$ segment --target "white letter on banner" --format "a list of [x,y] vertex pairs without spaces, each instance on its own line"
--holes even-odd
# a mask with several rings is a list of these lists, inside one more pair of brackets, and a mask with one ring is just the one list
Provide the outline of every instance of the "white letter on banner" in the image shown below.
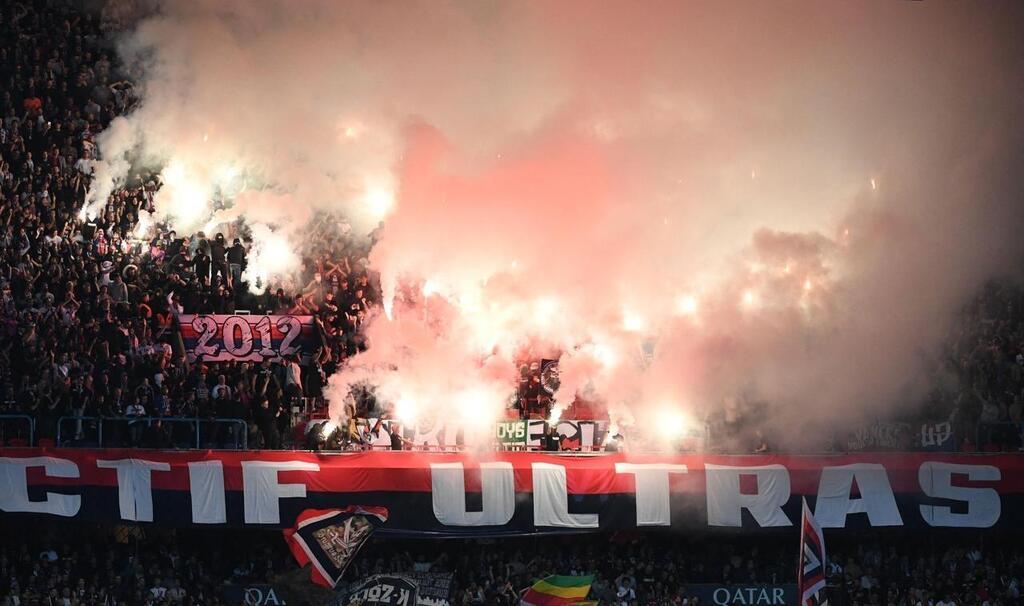
[[535,526],[567,527],[572,528],[597,528],[599,524],[599,514],[572,514],[568,512],[568,497],[566,471],[564,466],[545,463],[532,463],[533,485],[534,521]]
[[[878,464],[853,464],[844,466],[826,467],[822,469],[814,515],[821,528],[840,528],[845,527],[847,515],[853,513],[867,513],[871,526],[902,526],[903,522],[892,491],[885,468]],[[851,500],[850,495],[854,478],[860,490],[861,498]]]
[[[740,467],[705,464],[707,509],[709,526],[723,526],[738,527],[742,526],[742,509],[746,508],[761,527],[774,527],[791,526],[792,523],[781,507],[788,502],[791,492],[789,472],[783,465],[773,465]],[[740,494],[740,475],[755,475],[757,479],[757,493],[750,495]]]
[[306,484],[279,484],[277,474],[281,471],[319,471],[319,465],[300,461],[242,461],[244,513],[245,524],[280,524],[279,498],[297,498],[306,496]]
[[981,465],[966,465],[937,462],[926,462],[921,465],[918,476],[920,485],[926,496],[955,500],[967,503],[967,512],[962,514],[953,513],[949,506],[920,505],[920,510],[923,518],[929,526],[987,528],[993,526],[998,520],[1001,514],[1001,501],[998,492],[992,488],[952,487],[952,474],[965,474],[970,481],[997,481],[1002,478],[998,467]]
[[635,474],[636,526],[669,526],[671,522],[669,480],[669,473],[687,473],[687,467],[682,465],[615,463],[616,473],[630,473]]
[[151,470],[170,471],[170,463],[135,459],[101,460],[97,459],[95,464],[100,468],[116,469],[118,486],[120,515],[121,519],[135,521],[153,521],[153,506],[151,484]]
[[546,431],[546,421],[538,419],[526,420],[527,433],[526,440],[526,447],[539,447],[541,444],[541,439],[544,435]]
[[45,501],[30,501],[28,492],[27,469],[31,467],[43,467],[47,477],[80,478],[79,469],[74,462],[66,459],[51,457],[8,458],[4,457],[0,459],[0,510],[7,512],[20,512],[43,513],[73,518],[79,511],[81,506],[81,496],[47,492]]
[[192,522],[198,524],[217,524],[226,522],[225,488],[222,462],[218,460],[188,462],[190,484],[189,482],[192,516]]
[[465,480],[463,465],[457,462],[453,463],[430,464],[431,473],[433,510],[436,519],[446,526],[479,526],[504,525],[512,519],[515,509],[514,475],[512,464],[505,462],[480,463],[482,506],[482,512],[467,512],[466,507]]

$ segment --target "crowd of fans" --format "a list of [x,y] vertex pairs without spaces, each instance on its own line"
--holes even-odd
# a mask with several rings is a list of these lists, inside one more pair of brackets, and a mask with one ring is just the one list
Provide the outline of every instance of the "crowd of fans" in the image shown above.
[[939,389],[930,404],[939,408],[934,414],[950,410],[949,418],[962,429],[962,450],[1018,450],[1022,446],[1021,431],[1024,418],[1024,291],[1017,282],[991,282],[964,308],[960,320],[948,339],[945,353],[947,365],[953,372],[959,391],[953,395],[947,390]]
[[[256,283],[247,270],[251,244],[244,230],[229,224],[212,233],[178,234],[158,224],[140,232],[140,218],[151,213],[160,178],[142,173],[116,190],[94,217],[82,217],[97,133],[136,104],[135,75],[117,62],[109,33],[115,22],[59,1],[0,5],[0,414],[26,414],[34,419],[37,442],[56,439],[61,416],[87,417],[59,428],[66,443],[95,441],[98,417],[127,419],[105,425],[105,445],[281,447],[289,441],[292,407],[320,397],[326,377],[367,344],[360,328],[380,297],[366,258],[373,241],[335,237],[345,231],[341,217],[325,217],[309,235],[304,277],[298,282]],[[693,583],[792,583],[795,554],[787,542],[762,539],[593,535],[448,543],[375,540],[361,552],[348,574],[356,578],[378,573],[430,570],[455,574],[454,604],[517,604],[520,590],[548,574],[595,574],[590,598],[615,606],[693,604]],[[225,584],[280,583],[296,567],[278,532],[94,528],[60,523],[45,528],[0,521],[0,606],[171,605],[227,604]],[[1015,537],[937,536],[830,537],[830,598],[832,603],[907,606],[994,605],[1020,603],[1024,556]],[[950,424],[959,450],[1018,450],[1024,421],[1024,290],[1012,282],[993,282],[966,306],[936,367],[935,388],[922,409],[924,420]],[[310,357],[258,364],[188,361],[175,341],[174,314],[238,312],[314,315],[322,346]],[[518,404],[523,417],[546,417],[556,373],[540,359],[523,367]],[[0,440],[25,439],[24,427],[0,423]],[[205,420],[194,425],[145,420],[178,417]],[[362,393],[356,406],[374,409],[371,393]],[[567,416],[595,416],[584,402]],[[767,450],[769,441],[757,433],[752,450]],[[214,418],[242,419],[244,426],[213,423]],[[900,448],[913,448],[912,432]]]
[[[178,234],[151,220],[160,177],[142,172],[114,191],[94,216],[82,217],[97,134],[137,102],[133,83],[138,76],[116,60],[111,34],[118,26],[114,12],[80,11],[70,2],[54,1],[32,8],[16,2],[0,6],[0,200],[0,414],[27,414],[34,420],[36,441],[95,444],[100,430],[96,420],[71,421],[57,428],[61,416],[146,419],[105,423],[104,445],[279,447],[290,443],[293,408],[319,403],[325,381],[350,356],[369,346],[360,327],[381,300],[377,282],[366,261],[373,240],[337,236],[347,232],[343,217],[320,217],[306,238],[305,271],[297,282],[277,277],[267,284],[248,276],[249,239],[243,225],[220,225],[214,233]],[[924,407],[924,419],[951,424],[957,450],[1015,450],[1020,448],[1024,406],[1024,292],[1012,282],[996,282],[985,288],[965,309],[936,368],[935,388]],[[259,364],[189,361],[176,338],[175,313],[230,313],[240,311],[313,315],[322,346],[313,355]],[[525,361],[514,406],[522,418],[547,418],[558,378],[555,360]],[[745,449],[763,453],[772,441],[736,419],[756,416],[756,408],[731,398],[707,421],[712,436],[743,430]],[[563,413],[563,418],[604,418],[602,405],[577,399]],[[0,422],[0,440],[24,443],[27,427],[17,422]],[[350,405],[353,413],[381,412],[371,391],[363,389]],[[889,447],[915,448],[915,427],[908,423],[903,441]],[[151,421],[176,417],[208,420],[206,424]],[[218,418],[242,419],[243,425],[213,423]],[[855,448],[841,439],[837,449]]]
[[[890,416],[848,426],[828,437],[830,442],[805,445],[815,451],[890,451],[933,450],[971,452],[1016,452],[1024,450],[1024,289],[1016,279],[989,280],[959,311],[940,350],[923,359],[928,369],[930,389],[917,406],[908,406]],[[755,398],[727,397],[707,417],[710,445],[735,451],[763,452],[791,433],[785,419],[773,418],[771,405]],[[786,450],[794,450],[794,445],[789,443]]]
[[[796,542],[762,537],[722,537],[711,534],[677,537],[648,534],[616,535],[601,534],[569,537],[504,538],[500,540],[408,541],[375,537],[361,550],[345,574],[344,580],[364,579],[371,575],[410,572],[452,573],[452,605],[518,605],[521,591],[547,575],[595,575],[589,598],[602,605],[629,606],[698,605],[696,583],[720,586],[793,585]],[[309,596],[309,570],[299,571],[279,532],[258,530],[161,530],[132,527],[89,527],[64,522],[40,531],[7,522],[0,526],[0,606],[75,606],[239,604],[239,596],[229,586],[266,585],[274,588],[282,602],[298,606],[328,595]],[[1019,603],[1024,575],[1024,554],[1015,538],[959,534],[926,536],[891,530],[867,536],[835,534],[829,536],[828,599],[834,605],[947,606],[990,606]]]
[[[97,134],[135,103],[131,76],[115,62],[107,23],[100,13],[71,10],[71,3],[58,2],[37,11],[13,2],[0,7],[0,80],[2,84],[0,138],[0,413],[23,413],[34,417],[36,440],[54,440],[61,416],[240,418],[247,422],[251,446],[278,447],[287,436],[291,409],[302,397],[319,398],[325,379],[345,358],[366,346],[359,327],[379,297],[365,260],[371,242],[334,236],[345,229],[334,216],[316,222],[322,229],[309,234],[306,283],[251,284],[245,275],[250,244],[245,233],[229,225],[224,232],[181,236],[157,224],[143,241],[139,219],[151,213],[159,179],[143,173],[115,191],[95,217],[82,217]],[[323,346],[311,357],[261,364],[189,362],[175,342],[175,313],[229,313],[242,309],[255,313],[314,314]],[[198,437],[191,425],[140,423],[106,426],[105,444],[185,444],[226,445],[240,442],[234,426],[211,426]],[[61,427],[65,440],[93,440],[98,427],[86,420]],[[0,439],[24,436],[25,427],[4,425]]]

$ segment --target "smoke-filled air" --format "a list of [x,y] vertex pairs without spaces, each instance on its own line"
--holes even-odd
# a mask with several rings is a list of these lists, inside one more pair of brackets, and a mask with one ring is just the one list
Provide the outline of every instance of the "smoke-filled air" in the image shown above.
[[99,212],[109,192],[141,166],[161,170],[155,217],[185,234],[242,221],[255,239],[247,275],[252,289],[299,271],[308,223],[326,215],[344,217],[357,236],[374,238],[368,266],[379,281],[384,306],[365,328],[369,346],[330,378],[329,390],[336,419],[350,385],[368,380],[405,421],[444,416],[483,429],[504,413],[524,359],[561,358],[555,413],[578,398],[606,406],[613,425],[696,423],[752,402],[764,403],[774,426],[831,427],[915,406],[932,375],[954,313],[987,278],[1012,271],[1021,257],[1021,185],[1024,43],[1008,15],[1024,9],[1016,2],[452,2],[183,0],[161,3],[123,36],[118,53],[142,74],[142,104],[103,133],[83,216]]

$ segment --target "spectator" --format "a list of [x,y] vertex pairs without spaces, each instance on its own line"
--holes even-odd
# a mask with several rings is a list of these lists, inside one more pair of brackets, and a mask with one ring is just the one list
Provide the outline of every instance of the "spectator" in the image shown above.
[[125,411],[125,416],[132,420],[129,421],[130,443],[133,446],[139,446],[142,440],[142,435],[145,428],[145,425],[141,418],[146,416],[146,408],[139,402],[134,399]]
[[280,409],[272,410],[269,399],[263,398],[260,402],[259,408],[255,412],[255,421],[256,425],[259,430],[265,448],[270,449],[275,449],[279,447],[280,441],[280,434],[277,429],[277,419],[280,414]]

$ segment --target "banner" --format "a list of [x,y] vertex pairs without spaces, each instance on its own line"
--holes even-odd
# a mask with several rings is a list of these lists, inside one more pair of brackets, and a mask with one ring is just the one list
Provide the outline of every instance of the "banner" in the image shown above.
[[796,584],[733,584],[729,585],[707,584],[688,584],[686,588],[686,596],[699,598],[699,604],[712,604],[716,606],[786,606],[798,603]]
[[452,573],[408,572],[397,574],[375,575],[340,590],[337,599],[330,602],[327,606],[418,606],[450,606],[453,577]]
[[270,315],[244,315],[182,314],[177,316],[177,320],[183,345],[189,361],[242,361],[261,362],[265,360],[277,360],[295,355],[307,357],[314,353],[321,342],[312,316]]
[[795,533],[801,518],[801,499],[805,496],[818,524],[826,530],[898,527],[1024,530],[1024,457],[1017,455],[964,455],[941,453],[881,453],[828,456],[796,455],[708,455],[568,454],[517,452],[448,453],[407,451],[403,452],[318,453],[286,451],[164,451],[133,449],[0,448],[0,511],[4,515],[27,514],[119,523],[143,522],[166,526],[243,526],[292,529],[303,510],[363,506],[388,509],[388,517],[375,531],[381,536],[495,536],[624,530],[744,529]]
[[921,424],[920,429],[920,440],[919,447],[925,450],[934,451],[956,451],[957,445],[951,422],[945,421],[946,422],[928,423]]
[[[360,419],[355,420],[355,429],[364,443],[380,449],[391,448],[390,432],[396,428],[407,441],[417,447],[441,448],[461,446],[467,442],[464,437],[467,430],[480,430],[474,426],[467,428],[463,422],[442,420],[403,425],[399,420]],[[563,420],[554,424],[554,432],[558,434],[560,447],[564,450],[601,450],[609,422],[590,420]],[[497,422],[495,436],[498,444],[509,446],[521,446],[539,450],[545,445],[544,438],[550,425],[543,420]]]
[[909,450],[915,446],[913,430],[910,424],[894,422],[876,422],[869,425],[856,428],[850,433],[845,445],[845,450],[852,451],[879,450]]
[[253,583],[254,584],[242,585],[232,584],[224,585],[222,589],[225,601],[230,606],[287,606],[287,602],[283,598],[281,590],[272,585]]
[[505,446],[526,446],[527,422],[520,419],[520,421],[514,421],[498,422],[496,429],[496,439],[498,444]]

